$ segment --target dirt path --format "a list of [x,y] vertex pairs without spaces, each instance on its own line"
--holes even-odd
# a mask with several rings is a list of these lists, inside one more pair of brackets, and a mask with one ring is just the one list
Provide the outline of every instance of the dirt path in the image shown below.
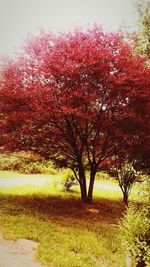
[[20,239],[16,241],[3,239],[4,238],[1,232],[0,233],[0,267],[46,267],[45,265],[41,264],[34,259],[34,250],[37,246],[38,244],[32,241],[25,239]]

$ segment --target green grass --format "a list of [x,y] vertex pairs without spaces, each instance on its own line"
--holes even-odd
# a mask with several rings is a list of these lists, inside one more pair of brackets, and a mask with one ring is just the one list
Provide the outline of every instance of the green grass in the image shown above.
[[[105,190],[99,186],[99,180],[95,186],[94,203],[91,205],[81,203],[79,191],[77,187],[74,188],[76,192],[67,193],[63,192],[56,186],[58,177],[56,176],[49,178],[46,176],[37,175],[44,178],[45,182],[42,186],[22,185],[14,187],[0,188],[0,223],[2,232],[6,238],[14,239],[25,238],[39,242],[36,254],[37,259],[49,266],[60,267],[111,267],[125,267],[124,254],[122,247],[121,248],[120,233],[117,224],[124,210],[124,206],[121,200],[122,195],[116,186],[116,191],[111,191],[109,187]],[[11,172],[0,172],[0,178],[13,179],[17,176],[21,178],[27,177],[27,181],[33,175],[26,175],[20,176]],[[115,186],[115,183],[111,181],[104,181],[103,185]]]

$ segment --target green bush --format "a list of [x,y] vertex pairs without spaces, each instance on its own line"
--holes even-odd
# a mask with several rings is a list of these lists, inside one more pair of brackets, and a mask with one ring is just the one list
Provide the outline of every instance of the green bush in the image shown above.
[[56,174],[56,172],[57,172],[52,163],[52,162],[44,160],[43,158],[38,155],[28,152],[17,152],[19,153],[1,154],[0,155],[0,169],[3,170],[10,170],[17,171],[21,173],[34,174]]
[[112,178],[109,174],[108,172],[104,171],[100,171],[96,173],[96,179],[99,180],[112,180]]
[[74,175],[73,176],[73,172],[69,169],[64,169],[61,180],[61,184],[63,188],[63,190],[68,192],[70,191],[72,186],[75,185],[79,184],[78,183]]
[[146,180],[145,178],[145,181],[143,182],[142,189],[143,197],[148,201],[150,202],[150,176],[149,179]]
[[135,263],[142,262],[143,262],[147,265],[144,266],[150,266],[150,206],[146,205],[144,205],[137,207],[133,206],[129,206],[129,207],[125,213],[123,218],[120,223],[121,227],[122,237],[124,246],[126,251],[128,251],[131,257]]

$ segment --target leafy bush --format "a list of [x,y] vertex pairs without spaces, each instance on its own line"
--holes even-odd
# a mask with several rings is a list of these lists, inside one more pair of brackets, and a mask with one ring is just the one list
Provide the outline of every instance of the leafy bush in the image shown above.
[[75,185],[79,184],[78,183],[74,175],[73,176],[73,172],[69,169],[65,169],[62,176],[61,182],[63,189],[64,190],[68,192],[70,191],[72,186]]
[[147,264],[142,266],[150,266],[150,206],[146,205],[143,205],[138,207],[133,206],[129,206],[129,207],[125,213],[123,218],[121,222],[121,230],[123,238],[123,244],[125,248],[129,253],[134,262],[138,263],[141,262]]
[[33,174],[42,174],[40,173],[48,174],[46,173],[52,174],[56,174],[56,170],[53,165],[52,162],[44,160],[43,158],[38,155],[28,152],[17,152],[19,153],[4,154],[0,154],[0,169],[3,170],[9,170],[18,171],[22,173]]
[[145,199],[150,202],[150,176],[149,179],[145,179],[145,181],[143,183],[142,188],[142,192],[143,194]]
[[98,173],[97,171],[96,178],[98,180],[112,180],[112,178],[109,174],[108,172],[104,171],[99,171]]

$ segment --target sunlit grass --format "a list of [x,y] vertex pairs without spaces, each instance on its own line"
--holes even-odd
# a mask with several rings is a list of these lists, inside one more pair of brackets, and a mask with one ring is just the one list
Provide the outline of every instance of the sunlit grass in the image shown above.
[[[55,175],[41,174],[21,174],[16,172],[8,171],[0,171],[0,191],[1,193],[16,194],[22,195],[27,194],[31,195],[33,194],[56,195],[64,195],[65,193],[66,192],[62,192],[62,187],[60,183],[61,179],[61,172]],[[95,181],[94,190],[94,198],[104,198],[109,199],[122,200],[122,193],[117,181],[113,180],[114,179],[108,180],[104,179],[99,179]],[[137,186],[133,186],[133,189],[129,198],[129,199],[137,201],[141,199],[138,190]],[[80,192],[79,186],[73,186],[72,190],[73,192],[68,194],[76,196],[75,195],[79,196]],[[16,180],[16,187],[13,181]],[[11,185],[11,184],[10,180],[11,181],[13,186],[8,186]]]

